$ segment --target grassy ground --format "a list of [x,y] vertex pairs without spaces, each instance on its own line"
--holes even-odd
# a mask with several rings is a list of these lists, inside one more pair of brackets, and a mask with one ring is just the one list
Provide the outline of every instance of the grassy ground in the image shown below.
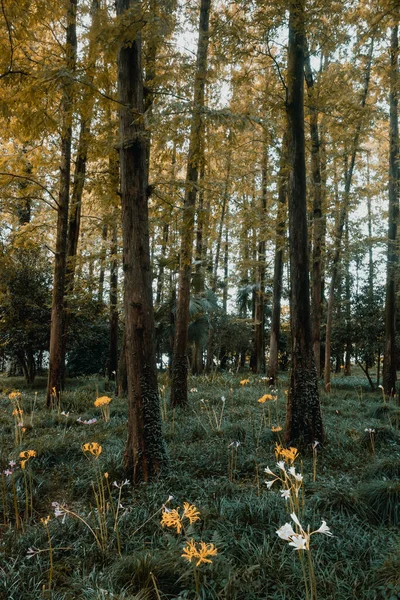
[[[32,416],[36,390],[24,390],[20,380],[0,379],[1,456],[2,485],[0,595],[1,600],[74,599],[187,599],[260,600],[298,600],[306,598],[300,557],[307,553],[295,550],[275,532],[290,519],[287,502],[281,496],[279,482],[267,489],[265,467],[279,472],[273,450],[281,434],[271,431],[271,426],[283,425],[285,408],[284,380],[280,383],[277,402],[257,403],[258,399],[267,392],[265,381],[252,375],[244,386],[236,376],[220,375],[191,379],[190,408],[171,412],[165,400],[168,390],[161,387],[165,437],[169,448],[170,468],[163,478],[149,485],[114,487],[124,481],[121,467],[126,436],[126,400],[112,398],[111,421],[105,424],[92,402],[104,392],[102,381],[80,380],[61,397],[61,409],[49,413],[44,407],[44,390],[38,380],[36,407]],[[304,511],[300,511],[302,524],[316,530],[324,519],[335,536],[314,535],[310,538],[319,600],[338,599],[392,600],[400,598],[400,455],[399,408],[393,402],[385,406],[380,392],[369,393],[362,378],[339,378],[334,381],[332,394],[321,396],[327,438],[325,447],[318,449],[316,482],[313,478],[312,455],[298,457],[294,467],[304,475]],[[180,533],[160,525],[162,505],[171,495],[170,510],[188,502],[197,507],[201,518]],[[218,554],[197,568],[181,556],[186,537],[214,545]],[[21,389],[25,430],[21,444],[16,447],[13,408],[8,396],[11,389]],[[92,484],[100,474],[104,492],[107,521],[101,532]],[[81,446],[90,441],[103,445],[99,459],[85,457]],[[19,453],[31,448],[37,456],[29,459],[24,470],[19,467]],[[77,515],[54,516],[54,501]],[[99,420],[89,426],[76,421],[95,417]],[[3,474],[10,469],[9,462],[15,460],[14,474]],[[118,504],[118,529],[114,531],[115,511]],[[17,528],[16,504],[21,522]],[[119,533],[121,556],[117,553]],[[112,500],[106,488],[109,481]]]

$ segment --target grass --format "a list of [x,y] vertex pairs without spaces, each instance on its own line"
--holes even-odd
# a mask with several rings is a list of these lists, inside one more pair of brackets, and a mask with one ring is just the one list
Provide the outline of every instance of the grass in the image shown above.
[[[6,478],[7,510],[1,497],[1,540],[0,599],[11,600],[36,600],[43,597],[55,600],[134,600],[196,599],[194,567],[181,557],[185,538],[160,525],[160,508],[171,494],[173,508],[188,502],[197,506],[202,520],[190,526],[187,535],[214,545],[219,551],[210,564],[199,566],[198,598],[206,600],[303,600],[305,596],[298,553],[276,535],[277,529],[290,520],[277,483],[270,491],[264,483],[266,466],[276,470],[274,447],[280,436],[268,427],[268,411],[256,400],[269,391],[261,377],[251,376],[249,385],[238,384],[243,377],[226,374],[194,378],[189,382],[190,402],[189,410],[166,410],[164,429],[170,456],[170,469],[164,478],[150,484],[122,487],[119,520],[122,556],[118,556],[110,498],[106,515],[108,540],[105,551],[101,551],[89,529],[79,520],[70,516],[55,518],[52,502],[63,504],[96,527],[93,486],[95,464],[113,481],[122,482],[124,477],[121,469],[126,435],[127,400],[112,398],[110,423],[104,423],[93,403],[97,395],[108,394],[100,380],[76,380],[61,397],[61,410],[70,414],[49,413],[44,406],[44,390],[39,381],[34,390],[23,390],[21,380],[2,379],[0,402],[1,470],[6,470],[10,460],[17,460],[20,451],[33,448],[38,454],[28,465],[33,487],[33,519],[26,519],[23,472],[18,468],[13,475],[24,530],[16,530],[10,477]],[[305,506],[301,521],[316,530],[325,519],[335,537],[312,536],[312,545],[319,600],[362,598],[368,600],[400,598],[398,529],[400,498],[400,438],[397,419],[388,419],[399,409],[392,402],[388,410],[378,410],[382,403],[381,392],[370,393],[359,378],[335,378],[332,393],[321,397],[327,444],[318,453],[316,482],[312,482],[312,455],[300,457],[295,466],[304,474]],[[28,417],[34,391],[39,392],[32,428],[25,431],[21,447],[14,447],[14,425],[8,391],[21,388],[23,413]],[[272,425],[284,424],[286,379],[282,378],[276,407],[271,403]],[[97,462],[88,460],[81,451],[83,443],[96,441],[104,448]],[[49,591],[50,561],[46,531],[41,520],[48,515],[53,557],[52,585]],[[79,416],[82,421],[98,418],[92,426],[76,422]],[[373,449],[366,429],[375,429]],[[113,502],[117,501],[119,490],[111,485]],[[221,419],[221,396],[226,398]]]

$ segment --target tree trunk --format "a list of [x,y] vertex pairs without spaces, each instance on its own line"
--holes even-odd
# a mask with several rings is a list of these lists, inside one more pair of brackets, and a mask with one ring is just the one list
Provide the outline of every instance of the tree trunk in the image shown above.
[[[82,198],[86,175],[87,156],[89,147],[91,122],[93,117],[94,97],[92,90],[86,92],[82,104],[79,137],[73,180],[71,200],[69,208],[67,242],[67,255],[65,273],[65,292],[67,296],[72,294],[74,288],[77,254],[80,231]],[[93,73],[97,57],[96,52],[95,33],[99,27],[99,14],[100,4],[99,0],[92,0],[91,12],[92,16],[91,29],[88,57],[88,80],[93,82]],[[67,298],[65,298],[65,310],[62,341],[62,387],[65,383],[65,361],[68,331],[70,320],[70,314],[67,308]]]
[[109,360],[108,361],[108,378],[117,382],[118,356],[118,277],[118,234],[116,221],[114,222],[112,227],[110,253],[111,257],[110,262],[110,291],[109,295],[110,303],[109,309],[110,331]]
[[304,446],[312,444],[316,440],[322,443],[324,436],[312,342],[310,311],[309,284],[309,262],[307,232],[306,182],[304,115],[304,55],[305,45],[304,22],[304,0],[290,0],[289,25],[288,74],[287,102],[286,106],[288,133],[289,161],[288,203],[289,209],[289,236],[290,258],[292,361],[292,369],[289,388],[285,437],[286,441]]
[[[57,209],[57,221],[55,259],[50,332],[49,365],[46,402],[48,407],[52,408],[53,388],[58,392],[63,388],[65,353],[64,327],[65,323],[65,294],[67,251],[68,218],[71,160],[73,93],[72,76],[67,76],[63,84],[61,113],[62,113],[61,148],[60,169],[60,185]],[[76,20],[77,0],[70,0],[68,6],[66,36],[66,68],[71,74],[75,71],[77,46],[76,29]]]
[[312,328],[314,359],[318,378],[320,375],[321,331],[322,309],[323,290],[322,285],[322,248],[324,233],[324,224],[322,208],[321,160],[320,153],[320,138],[318,124],[318,114],[317,101],[315,96],[314,81],[310,61],[310,56],[307,50],[305,65],[305,77],[307,86],[310,117],[311,155],[311,174],[313,189],[313,205],[312,216],[313,234],[312,257]]
[[346,217],[345,232],[345,257],[344,261],[345,273],[345,343],[344,376],[351,376],[351,363],[352,343],[351,320],[351,291],[350,270],[349,247],[349,219],[347,213]]
[[267,199],[268,153],[267,136],[265,135],[261,177],[260,227],[258,233],[259,237],[258,248],[257,275],[257,288],[255,298],[254,343],[254,355],[253,372],[258,373],[265,373],[265,310],[264,306],[266,266],[266,219]]
[[171,407],[184,406],[188,403],[187,388],[188,359],[187,355],[190,293],[192,252],[194,232],[195,209],[201,148],[202,114],[204,103],[205,82],[207,69],[207,58],[209,31],[209,17],[211,0],[201,0],[198,47],[194,91],[194,101],[189,146],[186,181],[186,187],[183,211],[183,224],[182,228],[177,309],[172,371],[171,392]]
[[396,290],[396,274],[398,261],[397,240],[397,226],[399,215],[399,189],[400,173],[398,161],[399,157],[398,101],[398,25],[392,28],[390,54],[390,130],[389,134],[390,142],[389,167],[389,212],[386,289],[385,314],[385,340],[383,370],[383,387],[386,395],[394,396],[396,392]]
[[[154,318],[152,296],[152,277],[150,261],[148,217],[148,183],[147,144],[143,116],[144,112],[141,33],[136,31],[135,38],[124,38],[118,52],[118,97],[123,106],[120,110],[120,165],[123,245],[125,329],[126,360],[128,384],[128,438],[125,453],[125,470],[134,483],[148,480],[159,473],[166,464],[167,457],[162,435],[161,419],[156,367]],[[136,0],[117,0],[117,15],[122,17],[127,10],[141,9],[141,3]]]
[[100,256],[100,271],[99,276],[98,299],[98,303],[101,304],[103,303],[104,286],[105,272],[105,267],[107,252],[108,223],[105,223],[102,228],[102,242]]
[[283,259],[285,242],[287,201],[287,163],[288,159],[287,136],[287,132],[283,134],[278,181],[278,208],[276,226],[275,256],[274,261],[273,289],[272,308],[270,342],[268,376],[272,385],[276,383],[278,376],[278,360],[280,333],[281,303],[283,270]]

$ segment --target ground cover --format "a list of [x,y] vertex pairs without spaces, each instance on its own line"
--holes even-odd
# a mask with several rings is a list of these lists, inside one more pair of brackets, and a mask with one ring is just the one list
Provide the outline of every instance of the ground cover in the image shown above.
[[[37,389],[23,389],[21,380],[1,379],[0,417],[2,489],[1,494],[1,541],[0,598],[7,600],[31,600],[46,597],[56,600],[147,599],[299,600],[307,598],[304,575],[311,595],[309,566],[299,558],[306,554],[275,533],[288,522],[300,533],[289,513],[295,511],[307,535],[307,525],[315,532],[324,520],[334,536],[314,535],[309,539],[318,600],[357,598],[391,600],[400,598],[400,407],[377,392],[368,391],[362,378],[336,377],[330,395],[321,395],[327,443],[282,464],[283,456],[275,456],[276,445],[281,444],[287,382],[283,376],[275,394],[261,376],[214,375],[192,378],[189,409],[172,411],[167,404],[167,380],[160,378],[161,405],[170,460],[169,470],[158,482],[133,488],[125,483],[121,468],[126,436],[126,399],[117,399],[101,380],[76,380],[59,399],[59,406],[50,413],[44,406],[44,384],[38,379]],[[277,480],[264,469],[268,468],[285,481],[293,467],[301,484],[296,506],[294,489]],[[98,397],[111,397],[111,402],[93,404]],[[11,394],[19,389],[21,396]]]

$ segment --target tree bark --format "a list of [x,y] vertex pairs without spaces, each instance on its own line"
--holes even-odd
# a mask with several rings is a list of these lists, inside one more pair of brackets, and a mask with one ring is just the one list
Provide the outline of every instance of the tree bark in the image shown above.
[[312,261],[312,328],[314,359],[318,378],[320,375],[321,332],[322,310],[323,291],[322,284],[322,248],[324,233],[324,222],[322,208],[321,158],[320,155],[320,139],[318,121],[318,114],[317,101],[315,97],[314,79],[311,67],[309,51],[307,49],[305,64],[305,78],[307,86],[310,117],[311,159],[311,174],[313,189],[313,199],[312,222],[313,228]]
[[388,236],[387,265],[385,312],[385,341],[383,367],[383,387],[386,395],[394,396],[396,391],[396,274],[398,261],[397,238],[397,226],[399,215],[399,189],[400,173],[398,161],[399,157],[398,101],[398,86],[399,82],[398,73],[398,25],[392,27],[390,53],[390,95],[389,99],[390,109],[390,127],[389,180],[389,213]]
[[172,371],[171,392],[171,407],[184,406],[188,403],[187,387],[188,359],[187,354],[191,273],[192,251],[194,232],[195,209],[201,148],[202,114],[204,103],[205,82],[207,69],[207,59],[209,32],[209,20],[211,0],[201,0],[198,45],[194,92],[194,101],[189,146],[186,180],[186,187],[183,211],[183,223],[181,241],[180,264],[177,309]]
[[117,224],[114,222],[112,227],[110,251],[110,287],[109,298],[110,302],[109,309],[110,333],[109,355],[108,368],[108,378],[111,380],[117,381],[118,358],[118,330],[119,326],[118,309],[118,235]]
[[71,160],[73,93],[72,75],[75,69],[77,48],[76,27],[76,20],[77,0],[70,0],[68,6],[66,36],[66,67],[70,75],[66,77],[63,84],[61,112],[62,116],[60,173],[60,185],[57,209],[57,221],[55,259],[52,300],[50,335],[49,366],[46,402],[48,407],[52,408],[53,388],[58,392],[63,388],[65,353],[64,327],[65,323],[65,295],[67,252],[68,218]]
[[98,303],[101,304],[103,303],[104,288],[105,272],[105,266],[107,254],[107,245],[108,229],[108,224],[104,222],[102,229],[102,241],[100,255],[100,271],[99,275],[98,298]]
[[278,362],[280,331],[283,264],[283,259],[285,243],[286,226],[287,196],[287,188],[288,164],[287,132],[283,134],[278,180],[278,207],[276,223],[276,234],[274,263],[273,286],[272,311],[269,355],[268,376],[272,385],[276,383],[278,376]]
[[265,134],[261,174],[260,222],[260,226],[258,232],[259,237],[258,248],[257,275],[257,288],[255,296],[255,301],[254,338],[254,345],[253,372],[258,373],[265,373],[265,297],[266,257],[266,221],[267,199],[268,157],[268,152],[267,137]]
[[320,407],[317,378],[312,344],[309,289],[309,268],[306,193],[305,136],[304,127],[304,54],[305,50],[304,13],[304,0],[291,0],[289,18],[288,81],[286,110],[288,131],[289,169],[288,195],[291,301],[292,367],[288,397],[285,439],[289,442],[303,446],[310,445],[316,440],[323,443],[324,433]]
[[[152,276],[149,251],[147,142],[144,124],[144,111],[141,31],[135,33],[135,38],[127,37],[121,44],[118,55],[118,97],[123,106],[120,110],[120,164],[123,242],[126,365],[128,382],[128,438],[125,453],[125,470],[134,483],[148,480],[159,473],[166,464],[167,458],[162,431],[156,367],[155,332],[152,296]],[[139,0],[117,0],[117,15],[122,16],[128,9],[142,8]]]

